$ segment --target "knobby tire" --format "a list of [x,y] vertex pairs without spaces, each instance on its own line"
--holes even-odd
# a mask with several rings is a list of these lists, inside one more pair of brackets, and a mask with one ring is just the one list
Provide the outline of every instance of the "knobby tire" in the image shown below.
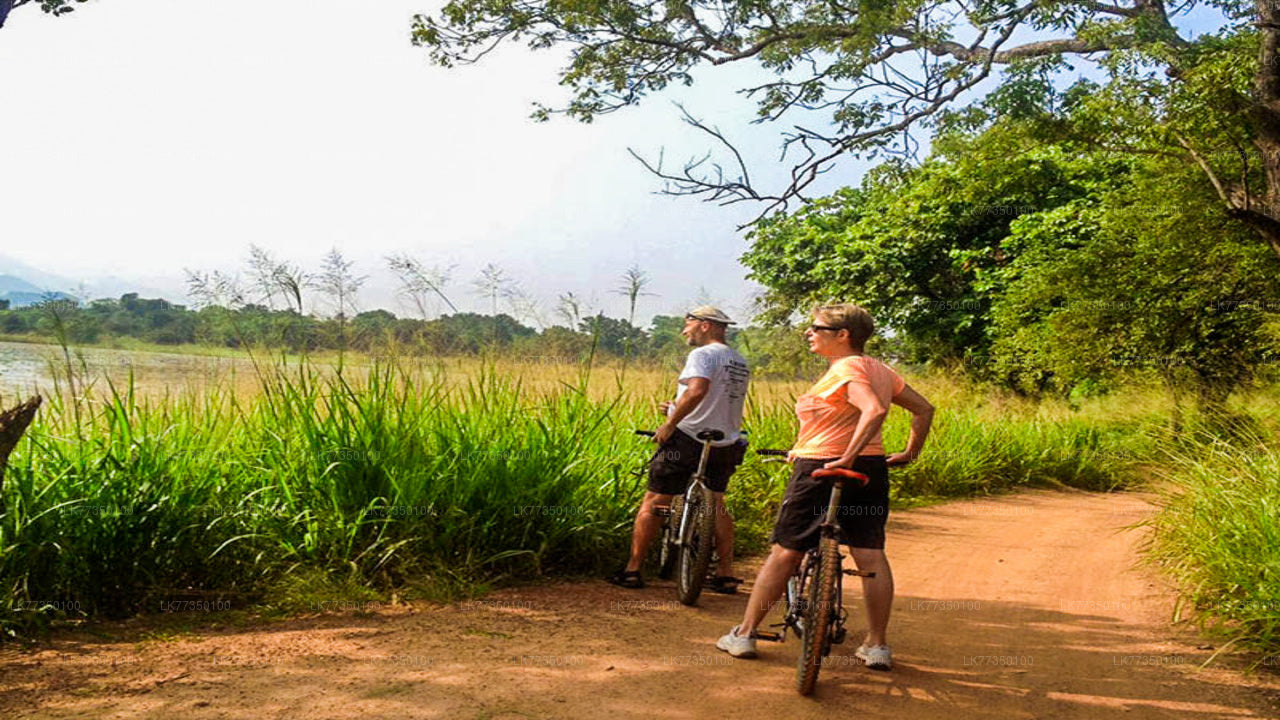
[[703,488],[693,507],[690,520],[693,525],[688,542],[681,545],[679,555],[677,585],[677,596],[679,601],[686,605],[693,605],[697,602],[706,579],[713,548],[715,523],[714,508],[710,491]]
[[820,542],[818,564],[810,578],[806,592],[802,649],[797,666],[797,690],[802,695],[809,695],[815,687],[823,658],[829,648],[828,637],[835,612],[837,577],[839,570],[839,548],[835,538],[825,536]]

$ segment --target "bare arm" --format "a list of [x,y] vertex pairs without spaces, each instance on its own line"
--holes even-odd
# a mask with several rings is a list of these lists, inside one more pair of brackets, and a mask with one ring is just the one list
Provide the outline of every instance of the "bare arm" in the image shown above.
[[912,413],[910,433],[906,449],[887,458],[888,465],[904,465],[916,459],[919,455],[928,436],[934,413],[934,407],[921,395],[907,384],[902,391],[892,398],[892,403],[902,407]]
[[709,378],[693,377],[688,380],[685,392],[680,396],[666,422],[665,422],[655,430],[654,441],[659,444],[666,442],[676,431],[678,423],[694,411],[709,392],[710,382]]

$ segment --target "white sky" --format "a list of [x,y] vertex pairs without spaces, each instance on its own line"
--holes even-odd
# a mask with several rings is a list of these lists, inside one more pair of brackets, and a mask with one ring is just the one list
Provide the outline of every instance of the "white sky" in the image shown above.
[[736,259],[747,247],[736,227],[759,208],[728,208],[653,194],[660,184],[625,152],[629,145],[680,162],[710,146],[681,122],[670,100],[677,98],[746,140],[760,166],[777,160],[775,130],[744,125],[752,107],[730,95],[737,84],[704,85],[584,124],[562,118],[539,124],[528,119],[533,99],[553,103],[566,97],[554,80],[559,57],[512,46],[476,66],[439,69],[408,38],[412,13],[434,11],[439,3],[410,0],[355,4],[333,0],[108,0],[83,5],[66,18],[50,18],[29,4],[16,10],[0,33],[0,253],[76,281],[111,274],[179,294],[183,269],[235,269],[253,242],[312,269],[334,245],[371,275],[360,304],[408,312],[391,298],[393,280],[380,270],[384,255],[404,250],[430,263],[456,264],[449,295],[463,309],[486,309],[469,285],[482,265],[497,262],[549,311],[560,291],[587,296],[612,315],[624,316],[624,299],[611,293],[624,269],[636,262],[652,276],[655,296],[642,299],[637,319],[680,310],[704,291],[731,312],[744,315],[753,289]]
[[[456,265],[448,294],[463,309],[488,310],[469,285],[484,264],[497,263],[540,303],[547,317],[558,293],[574,291],[615,317],[625,315],[625,300],[612,293],[623,270],[636,262],[652,276],[654,297],[642,298],[637,319],[680,312],[704,291],[733,315],[745,316],[753,290],[737,260],[747,246],[736,226],[756,214],[758,207],[722,207],[652,194],[660,184],[626,153],[628,145],[653,154],[663,147],[676,164],[709,148],[704,138],[682,124],[670,100],[679,100],[738,139],[755,170],[778,170],[776,127],[747,125],[754,107],[731,92],[746,83],[743,71],[724,67],[703,75],[693,89],[680,88],[586,125],[561,118],[540,124],[527,119],[534,99],[555,104],[567,96],[554,82],[559,56],[507,46],[477,66],[440,69],[408,41],[411,15],[438,9],[439,0],[385,0],[357,3],[328,0],[100,0],[55,20],[29,4],[13,11],[0,36],[0,253],[77,282],[113,275],[180,298],[184,268],[232,270],[242,265],[251,242],[311,269],[335,245],[371,276],[359,304],[408,312],[393,299],[393,279],[382,270],[384,255],[403,251],[440,265]],[[823,180],[825,190],[857,182],[868,163],[845,162]]]

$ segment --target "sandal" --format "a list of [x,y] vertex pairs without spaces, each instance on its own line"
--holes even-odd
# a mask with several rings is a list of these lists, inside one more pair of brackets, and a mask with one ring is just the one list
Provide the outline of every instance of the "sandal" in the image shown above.
[[744,579],[730,576],[716,576],[710,581],[709,588],[710,590],[717,593],[729,595],[737,594],[738,588]]
[[631,571],[621,570],[606,579],[609,583],[622,587],[630,589],[639,589],[644,587],[644,583],[639,571]]

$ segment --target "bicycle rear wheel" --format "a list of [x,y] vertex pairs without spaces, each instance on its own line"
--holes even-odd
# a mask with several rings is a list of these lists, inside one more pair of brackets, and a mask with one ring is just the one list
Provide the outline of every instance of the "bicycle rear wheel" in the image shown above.
[[707,574],[713,549],[715,524],[714,509],[711,493],[704,486],[689,496],[689,523],[691,527],[685,528],[684,542],[680,545],[677,575],[677,597],[680,602],[687,605],[695,604],[702,590]]
[[680,521],[683,514],[684,498],[681,494],[674,497],[670,506],[670,513],[665,521],[660,539],[657,576],[662,579],[669,579],[674,572],[679,554],[679,535]]
[[818,559],[806,589],[806,594],[801,637],[802,647],[797,666],[797,690],[802,695],[809,695],[815,686],[823,658],[829,650],[828,636],[833,618],[836,614],[836,599],[837,576],[839,572],[839,550],[837,540],[832,537],[825,537],[820,541]]

